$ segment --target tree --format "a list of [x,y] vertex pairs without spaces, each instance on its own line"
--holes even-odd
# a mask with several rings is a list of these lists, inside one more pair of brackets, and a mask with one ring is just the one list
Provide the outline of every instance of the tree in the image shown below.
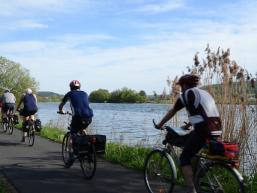
[[90,101],[93,102],[101,103],[108,102],[109,98],[110,98],[110,94],[108,90],[103,89],[99,89],[95,91],[92,91],[89,96]]
[[26,88],[30,88],[34,91],[38,90],[38,84],[35,79],[30,76],[29,71],[21,66],[20,64],[7,59],[8,58],[2,57],[0,55],[0,81],[1,79],[0,86],[0,90],[1,94],[5,89],[10,89],[14,94],[17,98],[19,98]]

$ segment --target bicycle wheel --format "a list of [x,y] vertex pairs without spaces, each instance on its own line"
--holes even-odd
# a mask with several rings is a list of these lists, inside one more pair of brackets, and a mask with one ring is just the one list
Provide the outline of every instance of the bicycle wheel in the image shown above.
[[10,118],[8,124],[8,133],[11,135],[13,133],[14,125],[13,118]]
[[63,139],[62,146],[62,156],[65,168],[70,168],[72,165],[74,161],[73,157],[73,153],[71,140],[71,136],[70,132],[67,132],[64,137]]
[[82,156],[79,158],[80,164],[81,169],[85,179],[90,179],[94,176],[96,169],[96,155],[95,148],[93,144],[91,144],[88,152],[83,156]]
[[174,171],[173,163],[166,152],[162,150],[153,150],[147,157],[145,161],[144,168],[144,180],[146,185],[149,192],[150,193],[171,193],[174,187],[175,182],[176,178],[176,171]]
[[31,124],[29,127],[28,134],[28,140],[29,146],[33,146],[34,145],[35,137],[35,133],[34,128]]
[[197,192],[216,193],[244,193],[243,179],[239,173],[236,169],[231,167],[231,166],[220,163],[209,163],[203,165],[197,170],[195,178],[195,185]]

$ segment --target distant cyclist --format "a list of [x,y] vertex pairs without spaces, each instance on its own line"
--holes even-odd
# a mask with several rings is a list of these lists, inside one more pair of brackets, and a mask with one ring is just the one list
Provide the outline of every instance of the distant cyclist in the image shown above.
[[3,123],[5,121],[7,116],[9,113],[14,111],[15,107],[16,98],[15,97],[13,93],[8,89],[7,88],[4,92],[3,96],[1,97],[2,107],[2,119]]
[[208,92],[197,87],[199,81],[199,77],[195,75],[190,74],[186,74],[179,78],[178,84],[181,86],[182,92],[172,108],[171,108],[156,127],[160,129],[164,124],[176,114],[176,112],[184,108],[187,110],[190,123],[185,126],[185,129],[192,124],[194,128],[194,130],[187,141],[180,157],[180,162],[185,180],[188,187],[188,193],[196,193],[193,181],[193,173],[191,165],[191,160],[205,144],[207,140],[217,136],[221,135],[221,122],[218,110],[216,106],[215,102],[213,98]]
[[[35,93],[34,95],[32,89],[28,88],[27,88],[21,98],[19,102],[17,107],[17,111],[19,111],[21,116],[23,117],[22,129],[23,131],[22,140],[20,141],[24,142],[25,140],[27,130],[26,126],[28,125],[28,119],[35,120],[34,115],[38,110],[37,103],[37,99]],[[23,104],[23,108],[21,110],[20,108],[21,104]]]
[[85,91],[80,90],[81,86],[80,82],[77,80],[72,80],[69,85],[70,89],[71,90],[67,93],[66,93],[59,106],[59,113],[65,113],[63,109],[64,106],[69,100],[72,112],[71,129],[71,133],[76,133],[81,130],[86,129],[89,124],[91,123],[93,115],[93,112],[89,105],[88,93],[84,92]]

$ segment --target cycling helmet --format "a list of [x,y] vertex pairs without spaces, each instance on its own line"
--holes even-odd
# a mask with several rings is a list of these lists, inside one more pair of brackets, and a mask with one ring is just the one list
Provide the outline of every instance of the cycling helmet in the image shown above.
[[191,74],[186,74],[182,76],[181,76],[178,81],[177,84],[181,85],[185,84],[191,87],[195,87],[196,86],[199,84],[199,80],[200,80],[199,76]]
[[4,93],[7,93],[11,91],[9,89],[5,89]]
[[26,95],[27,94],[32,94],[32,89],[28,88],[25,90]]
[[80,89],[81,85],[79,81],[77,80],[72,80],[69,85],[71,90],[73,90]]

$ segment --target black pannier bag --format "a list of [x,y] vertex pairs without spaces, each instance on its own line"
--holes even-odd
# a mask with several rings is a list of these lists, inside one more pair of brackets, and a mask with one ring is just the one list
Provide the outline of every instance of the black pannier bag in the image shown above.
[[89,150],[91,137],[88,135],[77,135],[72,139],[74,139],[73,142],[74,153],[76,154],[81,153],[87,153],[88,151]]
[[40,119],[36,119],[35,122],[35,130],[38,132],[40,132],[42,128],[42,127]]
[[90,147],[90,141],[94,144],[95,150],[97,154],[103,154],[105,153],[106,141],[106,136],[104,135],[76,135],[74,138],[73,146],[74,150],[75,155],[76,154],[80,153],[79,154],[88,152],[88,151]]
[[92,135],[90,136],[95,137],[96,140],[95,145],[95,149],[97,154],[103,154],[105,153],[106,143],[106,135],[102,135],[96,134],[98,135]]
[[191,132],[188,134],[183,136],[179,136],[175,131],[172,130],[174,129],[169,128],[164,141],[162,142],[164,143],[168,143],[174,146],[179,147],[184,147],[186,143],[186,142],[190,136],[191,136],[193,132]]

